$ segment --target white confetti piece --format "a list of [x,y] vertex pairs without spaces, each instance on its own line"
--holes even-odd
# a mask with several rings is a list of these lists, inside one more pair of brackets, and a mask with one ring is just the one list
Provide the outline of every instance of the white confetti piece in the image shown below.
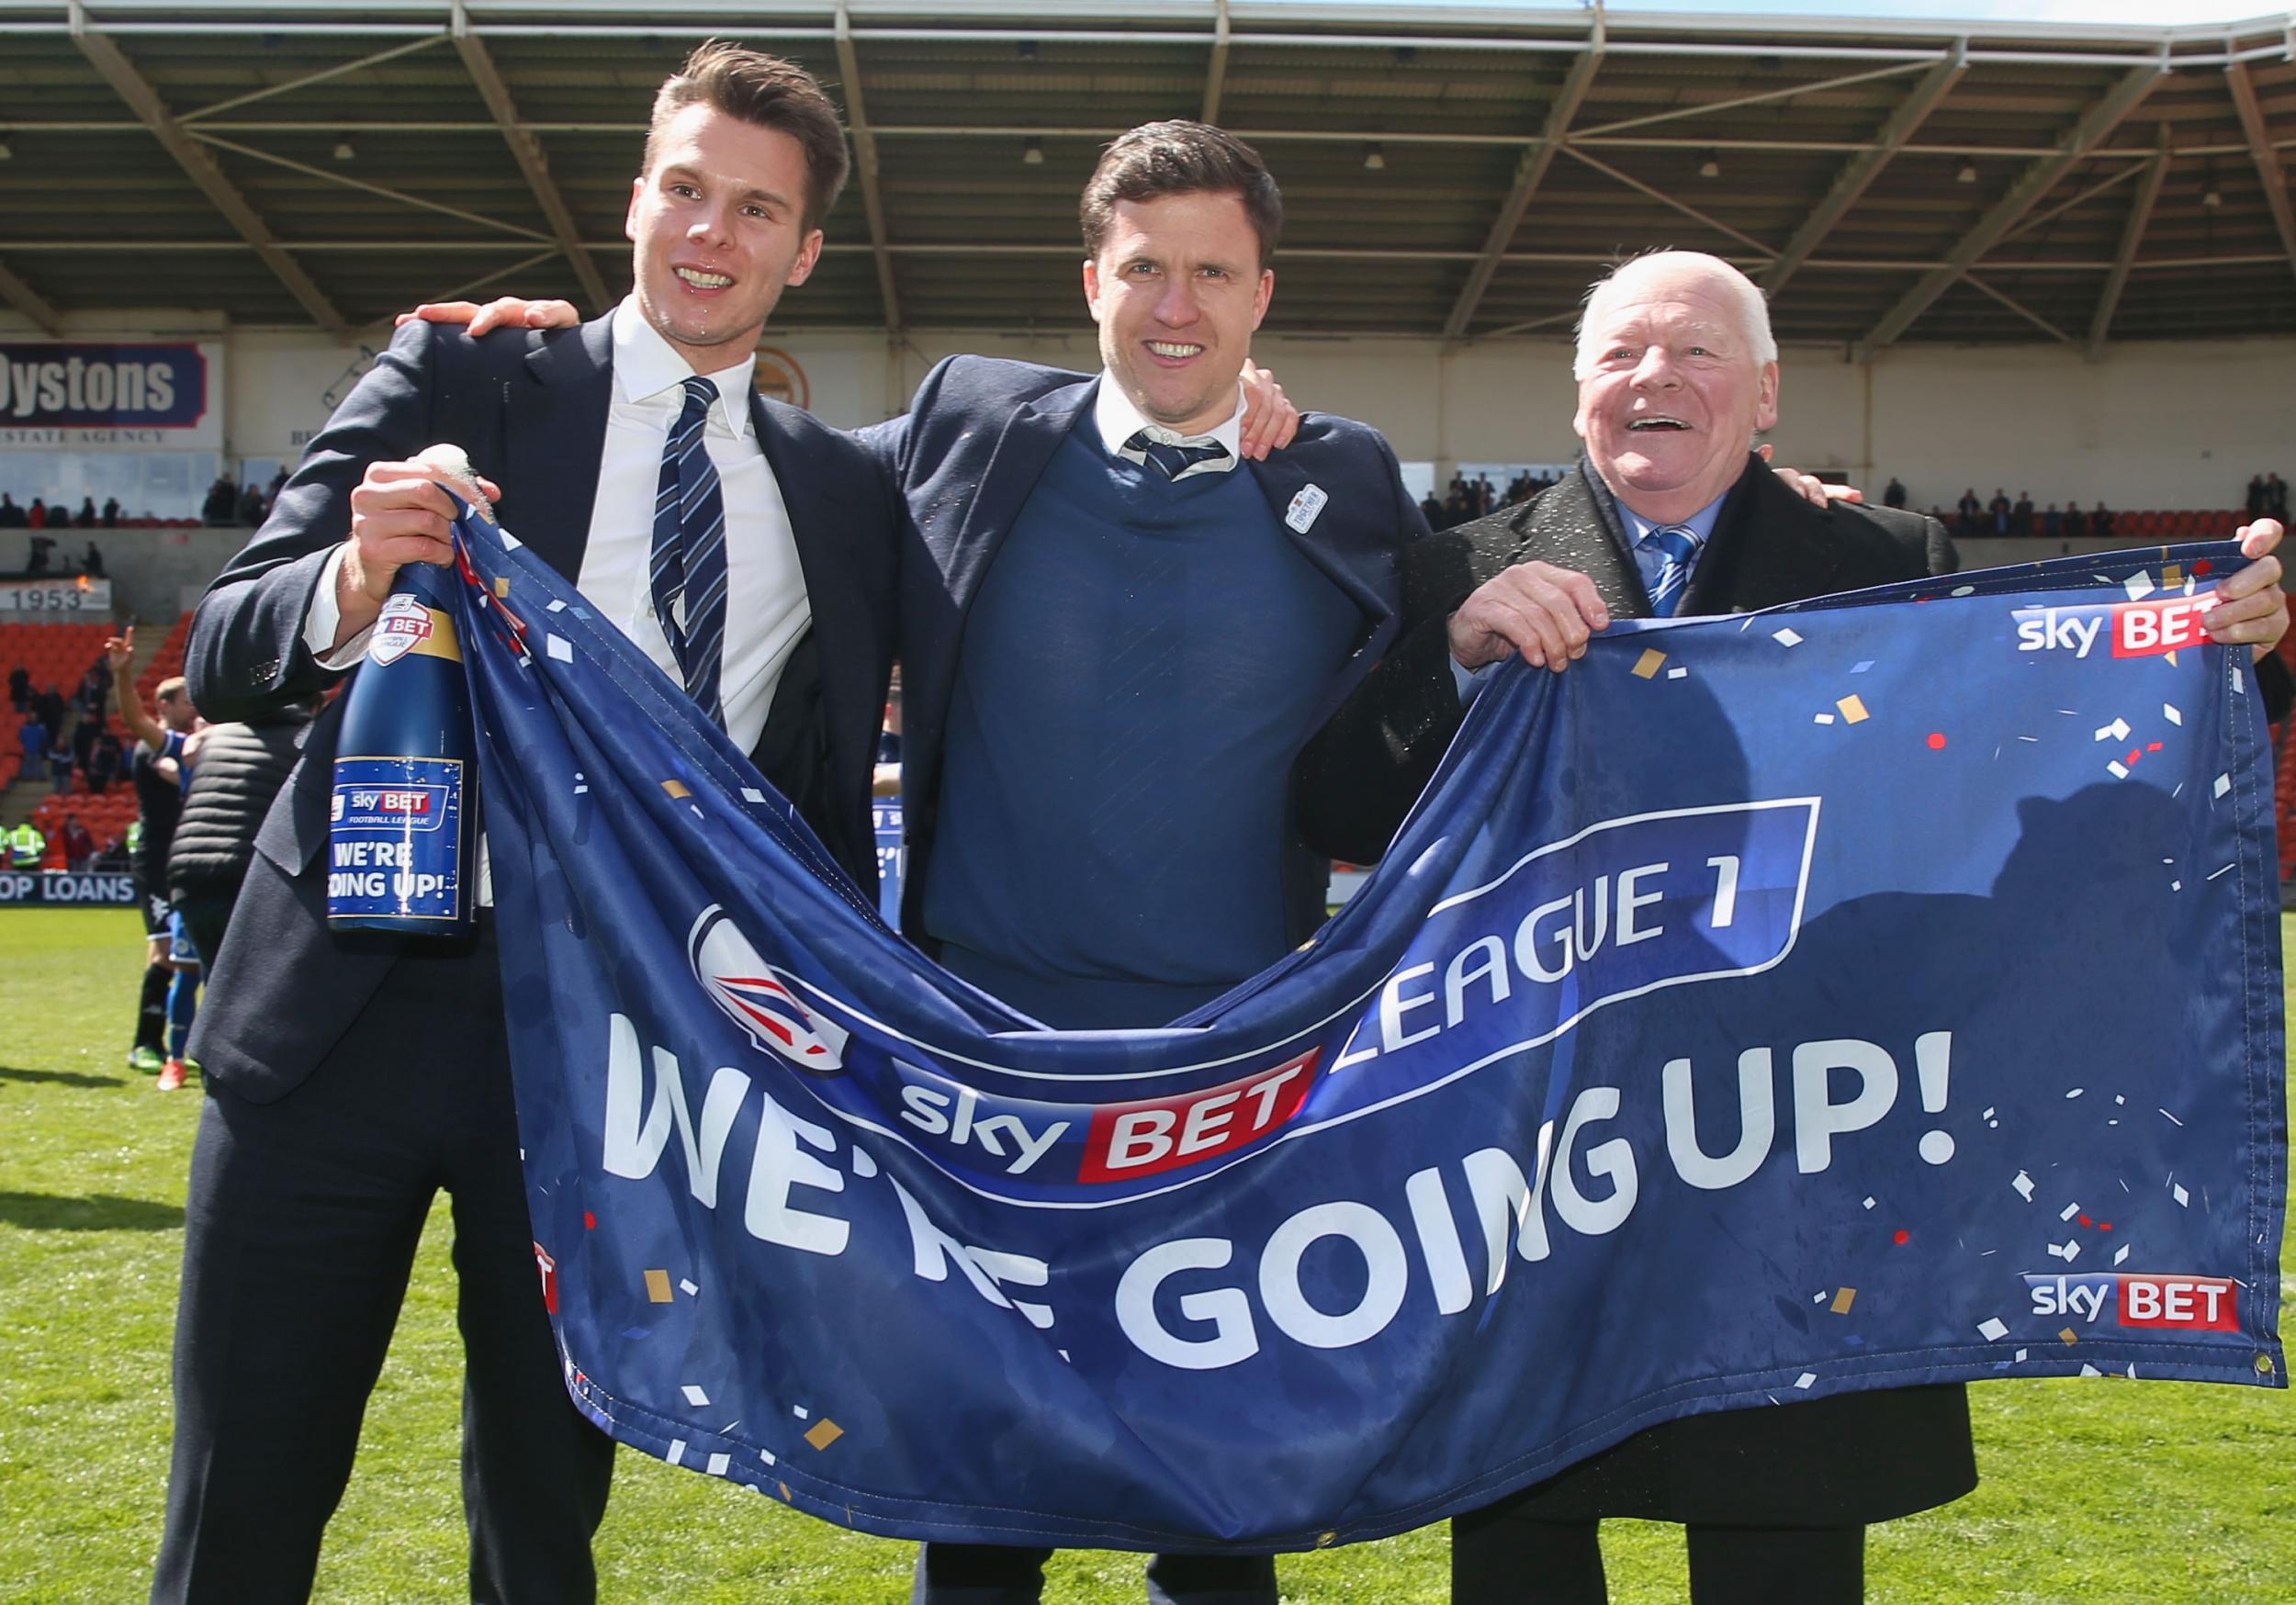
[[2123,588],[2131,600],[2138,600],[2152,594],[2157,588],[2149,572],[2141,570],[2129,577],[2123,583]]
[[548,656],[555,660],[570,663],[575,660],[571,644],[562,636],[551,633],[546,639],[546,648]]
[[774,1465],[778,1463],[773,1453],[769,1450],[760,1449],[760,1455],[762,1462],[769,1466]]
[[1800,1375],[1794,1385],[1795,1388],[1806,1390],[1814,1385],[1817,1379],[1815,1373],[1806,1372]]
[[2125,1375],[2128,1380],[2137,1380],[2137,1374],[2134,1362],[2131,1362],[2126,1368]]
[[809,1412],[805,1406],[793,1406],[793,1412],[796,1419],[803,1420],[809,1419]]
[[2160,1107],[2157,1112],[2181,1128],[2184,1123],[2164,1107]]
[[1056,1351],[1057,1354],[1065,1362],[1070,1362],[1070,1356],[1068,1351],[1064,1349]]
[[1773,639],[1789,648],[1799,645],[1804,638],[1790,627],[1784,627],[1773,634]]
[[743,787],[740,793],[748,802],[763,804],[767,800],[766,794],[759,789],[748,787]]
[[2095,739],[2099,742],[2107,740],[2125,741],[2132,732],[2124,720],[2117,717],[2112,724],[2099,728],[2095,732]]
[[1823,725],[1830,725],[1836,723],[1836,715],[1830,713],[1820,713],[1814,715],[1814,723]]
[[545,611],[553,613],[563,612],[568,606],[562,599],[554,599],[547,603]]
[[522,548],[523,543],[506,530],[498,530],[499,536],[506,551],[514,551]]
[[2068,1090],[2064,1096],[2069,1101],[2082,1096],[2085,1089],[2077,1086]]
[[704,1390],[697,1385],[682,1385],[681,1392],[689,1404],[698,1408],[707,1406],[710,1401]]
[[698,1295],[699,1289],[698,1285],[689,1279],[681,1279],[679,1285],[690,1297]]
[[2067,1205],[2060,1213],[2060,1221],[2068,1221],[2075,1218],[2079,1212],[2080,1207],[2077,1201]]
[[2093,1365],[2085,1362],[2081,1366],[2079,1374],[2082,1377],[2088,1378],[2101,1377],[2104,1374]]
[[1979,1325],[1977,1329],[1981,1335],[1990,1341],[1998,1341],[2006,1335],[2009,1330],[2006,1324],[1997,1318],[1989,1318]]
[[1993,1118],[1996,1113],[1995,1106],[1987,1106],[1982,1113],[1982,1117],[1989,1120]]
[[1827,1300],[1828,1293],[1822,1290],[1813,1296],[1813,1304],[1822,1304]]
[[2113,1257],[2112,1263],[2117,1267],[2124,1263],[2130,1255],[2131,1250],[2128,1245],[2122,1244],[2116,1251]]
[[1852,674],[1861,674],[1870,671],[1874,666],[1874,660],[1863,660],[1853,665],[1850,671]]
[[1863,1207],[1869,1211],[1876,1207],[1876,1199],[1869,1195],[1863,1200]]
[[2108,762],[2107,769],[2116,779],[2125,779],[2130,771],[2120,762],[2116,760]]
[[1965,597],[1975,594],[1976,589],[1971,585],[1964,585],[1951,589],[1949,596],[1956,598]]
[[2022,1363],[2028,1358],[2029,1350],[2021,1348],[2015,1352],[2013,1358],[2016,1363]]
[[2181,1184],[2177,1184],[2171,1187],[2172,1196],[2180,1207],[2189,1207],[2189,1195],[2187,1189]]
[[667,1465],[675,1465],[682,1464],[686,1444],[684,1440],[673,1440],[670,1444],[664,1457]]
[[1689,671],[1686,667],[1677,667],[1667,670],[1666,677],[1671,680],[1687,678]]
[[2227,794],[2231,787],[2229,773],[2222,773],[2215,780],[2212,786],[2212,797],[2221,798]]
[[2063,1246],[2059,1256],[2068,1264],[2077,1258],[2081,1251],[2080,1245],[2077,1240],[2069,1240]]
[[2234,661],[2230,668],[2230,683],[2234,693],[2245,696],[2245,680],[2238,663]]
[[2163,703],[2163,714],[2172,725],[2182,726],[2182,713],[2174,704]]
[[729,1469],[731,1455],[726,1453],[714,1453],[709,1456],[706,1470],[708,1476],[724,1477]]
[[2180,880],[2172,881],[2172,892],[2180,892],[2182,883]]
[[2031,1202],[2035,1193],[2035,1184],[2030,1175],[2021,1169],[2010,1184],[2027,1202]]
[[2235,867],[2232,864],[2228,864],[2212,872],[2206,879],[2212,881],[2229,872]]
[[2017,738],[2020,742],[2037,744],[2041,738],[2037,736],[2020,735]]

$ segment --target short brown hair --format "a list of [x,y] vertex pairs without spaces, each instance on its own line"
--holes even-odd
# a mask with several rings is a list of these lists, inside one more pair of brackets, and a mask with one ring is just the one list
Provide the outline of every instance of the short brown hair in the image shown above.
[[1275,252],[1284,216],[1279,188],[1255,149],[1221,129],[1195,121],[1173,120],[1142,125],[1120,137],[1108,147],[1081,196],[1079,217],[1086,253],[1097,258],[1111,225],[1115,205],[1121,201],[1143,202],[1169,195],[1203,192],[1234,194],[1242,202],[1258,238],[1260,264],[1264,268]]
[[809,73],[791,62],[720,39],[700,45],[659,88],[654,101],[644,157],[645,172],[654,172],[658,148],[666,125],[687,107],[703,102],[730,118],[788,134],[801,145],[808,170],[804,224],[807,230],[820,227],[845,184],[850,169],[848,148],[838,108]]

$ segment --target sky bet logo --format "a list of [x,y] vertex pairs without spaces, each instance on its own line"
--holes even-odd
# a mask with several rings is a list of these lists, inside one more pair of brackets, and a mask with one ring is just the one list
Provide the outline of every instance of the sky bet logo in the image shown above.
[[2033,1316],[2091,1324],[2109,1309],[2122,1328],[2167,1328],[2190,1330],[2232,1331],[2240,1330],[2236,1314],[2237,1285],[2229,1279],[2157,1274],[2025,1274]]
[[2105,606],[2023,608],[2013,611],[2020,652],[2070,650],[2077,659],[2085,659],[2101,644],[2109,644],[2112,657],[2159,656],[2208,644],[2200,618],[2217,604],[2214,591],[2200,591],[2188,597],[2180,594]]

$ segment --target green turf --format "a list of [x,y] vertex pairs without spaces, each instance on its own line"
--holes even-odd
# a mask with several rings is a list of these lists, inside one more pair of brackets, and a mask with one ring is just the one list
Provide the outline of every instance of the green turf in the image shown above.
[[[134,916],[109,911],[0,911],[0,1601],[115,1605],[142,1597],[159,1532],[170,1421],[167,1378],[185,1181],[199,1094],[163,1096],[123,1066],[141,948]],[[2012,1381],[1973,1389],[1983,1486],[1959,1503],[1874,1532],[1870,1596],[1880,1602],[2286,1601],[2296,1598],[2296,1403],[2288,1392],[2189,1385]],[[368,1415],[356,1475],[330,1532],[316,1598],[332,1605],[423,1605],[466,1599],[456,1458],[459,1375],[445,1210],[434,1213],[388,1365]],[[704,1605],[798,1600],[833,1605],[906,1599],[909,1545],[847,1534],[721,1483],[624,1452],[611,1515],[598,1543],[606,1599]],[[1446,1543],[1439,1530],[1280,1563],[1287,1599],[1352,1605],[1445,1599]],[[1678,1600],[1684,1594],[1681,1539],[1673,1529],[1620,1521],[1604,1530],[1617,1601]],[[1053,1601],[1139,1600],[1138,1557],[1094,1553],[1061,1556],[1047,1595]]]

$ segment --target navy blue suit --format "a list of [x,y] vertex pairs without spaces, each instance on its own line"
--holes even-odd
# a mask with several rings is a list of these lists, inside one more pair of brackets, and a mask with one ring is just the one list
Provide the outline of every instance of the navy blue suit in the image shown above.
[[[473,1598],[504,1605],[593,1599],[589,1539],[604,1510],[613,1446],[576,1413],[562,1386],[532,1256],[490,921],[473,952],[379,937],[335,937],[324,924],[324,858],[339,703],[314,724],[301,761],[264,824],[191,1046],[209,1082],[193,1172],[175,1355],[176,1440],[154,1600],[298,1601],[308,1597],[321,1532],[342,1491],[433,1195],[453,1195],[466,1381],[463,1469]],[[306,614],[330,553],[350,531],[349,495],[370,465],[452,441],[502,490],[501,522],[564,576],[580,573],[613,398],[610,321],[569,331],[468,337],[420,323],[405,328],[316,439],[261,531],[216,581],[196,614],[186,663],[194,698],[211,718],[244,719],[319,690],[333,679],[302,644]],[[757,399],[750,416],[788,510],[813,612],[814,631],[789,661],[754,756],[862,888],[875,884],[868,793],[887,673],[898,511],[877,464],[852,441],[793,409]]]
[[[993,358],[957,356],[939,363],[919,387],[910,414],[862,434],[888,463],[907,501],[916,537],[903,551],[901,586],[905,825],[910,847],[902,924],[914,936],[935,843],[942,743],[966,617],[1000,544],[1064,440],[1081,420],[1088,427],[1098,382],[1061,370]],[[1360,609],[1364,623],[1355,651],[1325,690],[1311,728],[1339,707],[1393,638],[1401,601],[1401,561],[1405,543],[1427,533],[1424,517],[1401,485],[1394,453],[1379,432],[1349,420],[1309,413],[1290,446],[1237,469],[1253,475],[1280,524],[1301,492],[1319,488],[1329,499],[1304,532],[1284,525],[1298,549]],[[1306,939],[1324,920],[1329,860],[1307,846],[1294,828],[1286,844],[1285,911],[1292,942]]]

